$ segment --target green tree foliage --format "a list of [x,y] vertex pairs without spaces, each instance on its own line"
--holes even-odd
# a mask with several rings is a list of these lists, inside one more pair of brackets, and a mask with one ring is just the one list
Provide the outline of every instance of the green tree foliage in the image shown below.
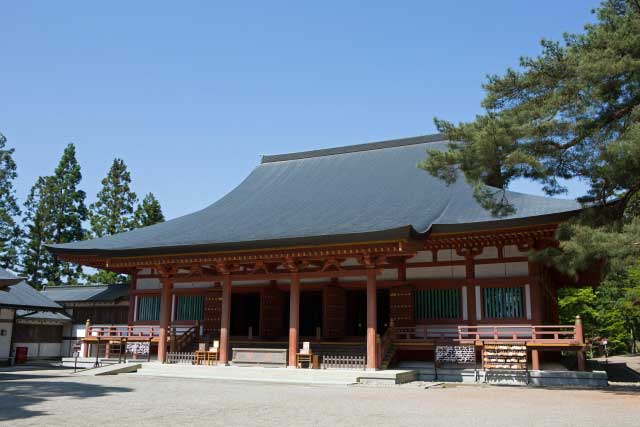
[[53,257],[49,252],[45,250],[44,245],[52,240],[53,232],[53,222],[50,214],[48,194],[51,194],[51,189],[47,187],[51,184],[51,180],[46,177],[39,177],[36,183],[31,189],[25,203],[25,215],[24,220],[27,240],[23,249],[22,260],[23,267],[21,272],[27,279],[28,283],[34,287],[39,288],[46,282],[45,278],[47,274],[47,266],[53,265]]
[[135,218],[137,227],[143,227],[166,221],[165,219],[159,202],[152,193],[148,193],[136,209],[135,214]]
[[102,181],[102,188],[97,195],[97,201],[90,205],[90,212],[89,214],[92,232],[95,237],[101,237],[131,230],[136,226],[134,211],[137,200],[137,195],[130,188],[131,178],[123,159],[115,158],[107,175]]
[[608,207],[615,218],[621,217],[629,202],[640,189],[640,14],[636,1],[608,0],[596,11],[598,22],[586,25],[582,34],[565,34],[563,42],[542,40],[542,54],[534,58],[521,58],[519,70],[508,69],[504,75],[491,75],[485,85],[486,96],[482,104],[486,111],[472,122],[455,124],[436,118],[435,125],[453,141],[463,141],[462,145],[453,143],[446,152],[431,150],[430,157],[421,164],[425,170],[450,182],[457,179],[457,170],[461,169],[468,180],[476,185],[478,198],[498,215],[511,212],[508,200],[494,196],[516,178],[528,178],[542,183],[548,195],[566,192],[561,180],[575,178],[584,179],[591,186],[581,201],[603,204],[614,196],[621,202]]
[[[101,237],[132,230],[137,226],[135,214],[135,208],[137,201],[137,195],[130,189],[131,177],[126,165],[122,159],[115,158],[107,175],[102,181],[102,188],[97,195],[97,201],[90,205],[90,220],[93,237]],[[88,280],[93,283],[113,284],[126,281],[127,277],[111,272],[101,270],[94,274],[87,276]]]
[[0,267],[8,269],[15,269],[18,263],[19,248],[22,244],[22,231],[18,222],[18,219],[21,213],[17,201],[13,185],[13,181],[17,178],[17,167],[13,157],[15,149],[6,147],[7,141],[6,137],[0,133]]
[[74,144],[69,144],[65,149],[53,175],[39,178],[31,190],[25,204],[25,216],[24,220],[27,231],[27,243],[24,250],[23,263],[23,270],[32,286],[68,284],[76,284],[82,273],[82,268],[66,262],[62,262],[43,249],[43,244],[61,244],[83,239],[85,234],[82,224],[87,218],[87,210],[85,204],[86,193],[78,188],[82,178],[80,165],[77,161]]
[[588,190],[579,200],[590,208],[575,222],[562,226],[558,233],[561,248],[548,250],[534,256],[570,275],[596,265],[605,268],[602,283],[597,291],[566,290],[560,301],[565,316],[587,315],[592,336],[605,336],[614,342],[617,350],[635,345],[639,315],[633,295],[639,291],[632,284],[640,247],[640,98],[640,2],[633,0],[605,0],[595,12],[596,22],[585,25],[583,33],[565,34],[562,42],[542,40],[542,53],[535,58],[521,57],[519,69],[509,69],[502,75],[490,75],[484,87],[486,95],[482,103],[485,112],[468,123],[455,124],[436,118],[435,124],[452,142],[446,151],[431,150],[419,167],[449,183],[460,178],[459,170],[474,187],[476,200],[498,217],[515,212],[504,191],[516,179],[524,178],[540,182],[548,196],[567,192],[563,180],[578,179],[588,184]]

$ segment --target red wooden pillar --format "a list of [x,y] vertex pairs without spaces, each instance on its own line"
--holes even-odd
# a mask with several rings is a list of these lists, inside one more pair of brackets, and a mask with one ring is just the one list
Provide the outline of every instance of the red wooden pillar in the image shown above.
[[[90,345],[88,341],[84,341],[81,345],[82,351],[82,357],[85,358],[89,357],[90,352],[89,351],[89,345]],[[90,319],[87,319],[85,325],[85,332],[84,334],[85,338],[89,338],[90,334],[91,324]]]
[[166,361],[167,345],[167,341],[169,336],[171,312],[172,298],[171,292],[172,288],[172,283],[170,278],[163,278],[161,281],[162,288],[161,289],[160,322],[158,349],[158,360],[163,363]]
[[222,283],[222,299],[221,316],[220,339],[220,357],[219,362],[223,365],[227,365],[229,360],[229,347],[231,303],[231,278],[229,274],[226,274]]
[[377,369],[378,367],[377,363],[376,344],[377,312],[377,298],[376,279],[377,271],[374,269],[369,269],[367,273],[367,285],[366,289],[367,307],[367,369]]
[[297,367],[297,354],[299,346],[298,340],[299,336],[299,317],[300,283],[299,274],[295,272],[292,274],[290,288],[290,309],[289,318],[290,322],[289,329],[289,343],[288,358],[289,360],[288,367]]
[[[584,345],[584,335],[582,322],[580,316],[578,315],[575,320],[575,333],[576,339],[580,344]],[[580,349],[582,350],[577,351],[577,363],[579,371],[586,371],[586,358],[584,350]]]
[[532,370],[538,370],[540,369],[539,360],[539,351],[535,349],[533,349],[532,351],[531,349],[532,365]]

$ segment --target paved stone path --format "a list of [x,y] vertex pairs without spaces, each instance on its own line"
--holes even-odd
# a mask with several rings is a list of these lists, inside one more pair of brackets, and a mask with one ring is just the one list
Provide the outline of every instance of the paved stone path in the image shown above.
[[448,426],[556,426],[638,426],[640,418],[640,388],[613,388],[605,390],[562,390],[513,388],[475,385],[425,389],[412,385],[376,387],[356,386],[310,386],[229,382],[203,379],[143,377],[130,374],[104,377],[75,376],[67,372],[54,370],[35,370],[27,371],[1,370],[0,375],[0,426],[47,426],[146,425],[307,426]]

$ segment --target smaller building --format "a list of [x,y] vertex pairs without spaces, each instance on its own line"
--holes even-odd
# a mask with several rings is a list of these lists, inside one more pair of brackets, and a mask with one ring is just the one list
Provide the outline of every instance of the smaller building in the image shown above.
[[91,323],[98,326],[124,326],[128,325],[129,309],[129,286],[125,284],[107,285],[100,284],[96,285],[58,286],[48,286],[42,289],[41,294],[63,307],[65,313],[71,320],[66,324],[62,334],[62,346],[60,356],[65,357],[72,356],[74,352],[82,351],[82,340],[85,336],[85,328],[86,322],[89,318]]
[[26,360],[28,358],[59,357],[63,325],[70,322],[69,318],[62,313],[62,307],[33,288],[21,278],[6,270],[0,268],[0,363],[12,363],[14,358]]

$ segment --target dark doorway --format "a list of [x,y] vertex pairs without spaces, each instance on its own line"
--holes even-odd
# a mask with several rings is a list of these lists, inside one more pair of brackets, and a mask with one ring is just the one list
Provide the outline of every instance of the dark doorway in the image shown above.
[[290,294],[288,291],[283,293],[284,302],[282,305],[282,313],[281,317],[282,321],[282,331],[284,332],[284,336],[288,339],[289,329],[289,325],[290,303]]
[[240,336],[248,336],[249,327],[251,326],[255,337],[259,334],[260,302],[260,297],[259,293],[240,294],[232,294],[231,303],[231,335]]
[[[366,332],[367,306],[366,297],[366,290],[349,290],[347,293],[347,312],[346,316],[347,320],[347,336],[364,336]],[[377,289],[377,333],[381,335],[386,331],[390,318],[389,299],[389,289]]]
[[347,301],[346,310],[346,321],[347,319],[346,332],[347,336],[363,336],[366,332],[366,294],[365,290],[348,290],[346,294]]
[[300,299],[300,325],[299,336],[311,337],[316,335],[316,328],[318,327],[322,328],[323,324],[323,296],[322,292],[301,292]]

